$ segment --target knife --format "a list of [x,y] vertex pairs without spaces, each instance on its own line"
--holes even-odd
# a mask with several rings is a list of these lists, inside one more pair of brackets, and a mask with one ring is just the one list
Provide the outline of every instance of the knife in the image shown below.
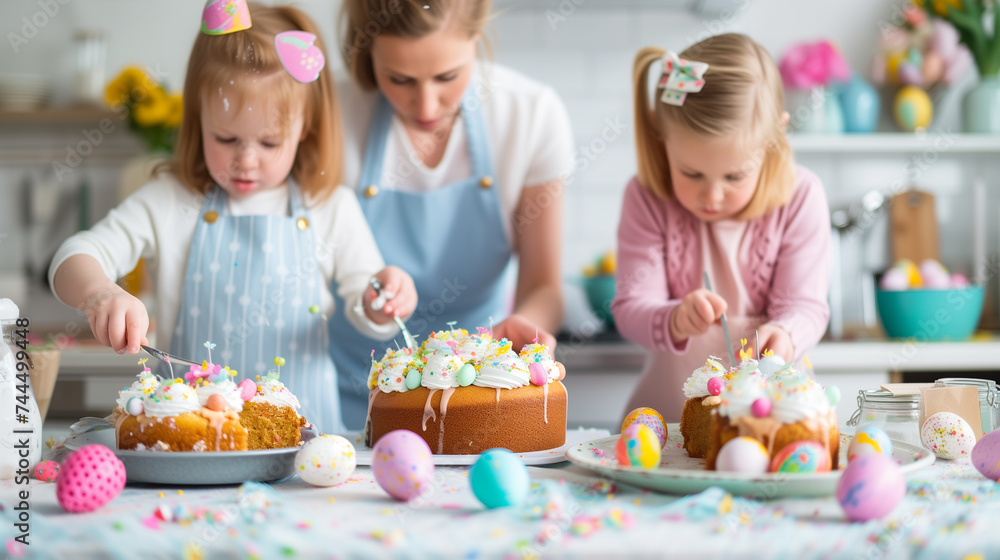
[[[735,366],[732,351],[733,347],[732,347],[730,335],[726,318],[724,312],[720,318],[722,328],[726,346],[726,354],[731,367]],[[705,285],[707,290],[713,291],[707,271],[703,272]]]
[[202,365],[192,361],[177,357],[147,345],[141,345],[141,348],[151,356],[161,361],[188,366],[193,365],[198,366]]
[[[408,330],[403,321],[398,316],[393,315],[393,319],[403,335],[406,346],[415,353],[419,348],[419,347],[415,339]],[[374,290],[377,296],[382,296],[382,286],[378,279],[373,276],[370,281],[370,285]]]

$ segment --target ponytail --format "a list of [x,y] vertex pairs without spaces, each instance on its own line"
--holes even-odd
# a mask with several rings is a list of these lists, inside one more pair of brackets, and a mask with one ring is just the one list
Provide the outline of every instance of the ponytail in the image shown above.
[[650,104],[648,82],[650,67],[665,56],[665,50],[655,47],[644,47],[635,56],[633,70],[635,139],[638,164],[638,175],[640,182],[657,195],[663,197],[673,196],[669,178],[669,167],[665,149],[665,141],[655,107],[656,98]]

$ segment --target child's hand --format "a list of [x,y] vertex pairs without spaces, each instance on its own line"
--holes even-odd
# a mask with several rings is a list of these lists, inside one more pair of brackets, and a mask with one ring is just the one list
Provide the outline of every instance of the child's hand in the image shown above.
[[369,286],[363,297],[365,313],[371,321],[377,324],[384,324],[390,322],[395,315],[404,319],[408,318],[416,308],[418,297],[411,276],[401,269],[394,266],[388,266],[377,273],[375,276],[382,285],[382,299],[386,301],[375,301],[377,297],[373,288]]
[[141,344],[149,344],[146,337],[149,325],[148,313],[141,301],[117,286],[113,286],[93,293],[85,300],[84,309],[95,337],[103,344],[110,347],[120,354],[127,352],[134,354],[138,353]]
[[522,347],[537,338],[539,343],[547,346],[551,353],[556,345],[555,337],[522,315],[513,314],[493,328],[493,335],[495,339],[505,338],[509,339],[515,352],[519,352]]
[[727,304],[721,296],[705,289],[697,289],[687,294],[673,311],[669,320],[670,334],[675,343],[683,342],[693,336],[704,334],[712,324],[719,320],[727,308]]
[[757,328],[757,334],[761,353],[762,351],[770,349],[776,355],[782,358],[786,361],[790,361],[794,359],[794,348],[789,334],[781,327],[772,323],[766,323]]

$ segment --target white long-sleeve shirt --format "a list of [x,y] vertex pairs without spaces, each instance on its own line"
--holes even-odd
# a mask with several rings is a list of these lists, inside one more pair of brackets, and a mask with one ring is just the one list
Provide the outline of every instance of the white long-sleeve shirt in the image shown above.
[[[49,270],[50,285],[59,266],[72,255],[85,254],[97,259],[108,279],[116,280],[133,270],[140,258],[144,258],[155,283],[157,314],[157,346],[169,348],[180,304],[189,251],[205,197],[184,187],[171,175],[164,173],[130,196],[89,230],[79,232],[65,241],[56,253]],[[361,299],[371,276],[384,267],[384,262],[353,191],[348,188],[337,188],[327,199],[319,202],[307,196],[304,201],[314,236],[317,261],[323,280],[320,293],[322,311],[329,317],[335,312],[330,282],[336,280],[338,293],[347,306],[346,315],[350,323],[366,336],[382,340],[389,339],[399,331],[395,324],[377,325],[368,319],[361,306]],[[279,188],[240,198],[229,197],[227,210],[230,215],[289,215],[288,188]]]

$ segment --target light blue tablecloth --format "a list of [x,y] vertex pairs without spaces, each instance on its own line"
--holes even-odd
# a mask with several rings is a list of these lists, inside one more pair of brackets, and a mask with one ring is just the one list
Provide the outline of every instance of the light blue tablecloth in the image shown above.
[[[350,481],[333,488],[312,488],[295,478],[242,494],[268,501],[266,507],[239,505],[239,487],[127,487],[117,498],[93,514],[64,513],[55,498],[55,483],[30,482],[30,546],[15,543],[16,492],[24,487],[7,480],[1,486],[0,556],[55,559],[100,558],[240,558],[244,559],[384,557],[421,558],[644,557],[648,556],[742,558],[929,558],[987,559],[1000,557],[1000,484],[982,478],[967,462],[941,462],[909,475],[906,500],[887,519],[865,523],[847,522],[834,498],[766,502],[730,496],[716,487],[688,497],[667,496],[621,485],[566,462],[549,468],[529,467],[533,485],[526,505],[487,511],[474,497],[468,485],[468,469],[438,467],[436,483],[429,493],[408,504],[394,501],[377,486],[368,468],[359,467]],[[194,518],[180,523],[159,521],[153,514],[160,504]]]

